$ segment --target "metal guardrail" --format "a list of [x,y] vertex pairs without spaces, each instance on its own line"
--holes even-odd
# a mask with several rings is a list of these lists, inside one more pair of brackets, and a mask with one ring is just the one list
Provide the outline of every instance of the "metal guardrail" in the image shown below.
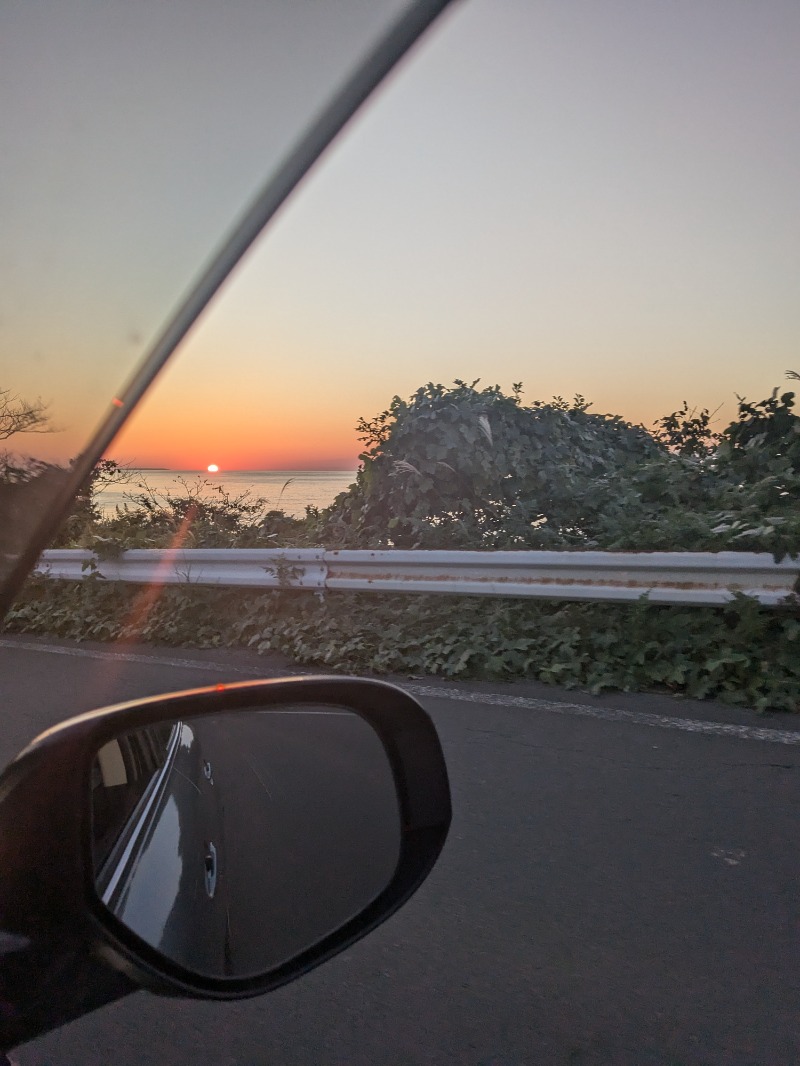
[[766,553],[503,551],[499,552],[445,551],[282,549],[202,549],[132,549],[115,559],[97,559],[88,551],[57,549],[44,552],[37,570],[54,578],[81,580],[94,559],[95,572],[107,580],[152,584],[184,584],[277,588],[530,597],[569,600],[629,602],[646,595],[652,603],[683,605],[720,605],[731,600],[738,591],[768,607],[800,603],[795,591],[800,580],[800,559],[785,559],[777,563]]

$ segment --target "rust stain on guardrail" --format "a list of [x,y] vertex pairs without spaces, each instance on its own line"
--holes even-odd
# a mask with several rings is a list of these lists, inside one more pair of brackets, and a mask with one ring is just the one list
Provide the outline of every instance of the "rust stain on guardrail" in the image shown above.
[[400,584],[407,582],[454,584],[465,581],[475,584],[496,584],[511,583],[525,585],[573,586],[578,585],[592,587],[658,588],[687,590],[702,589],[756,588],[771,591],[791,591],[791,582],[766,583],[762,582],[753,583],[741,580],[712,582],[655,580],[630,580],[606,578],[598,579],[585,578],[551,577],[536,575],[498,575],[482,576],[424,573],[399,574],[390,571],[365,574],[362,567],[354,569],[337,566],[329,571],[328,580],[364,580],[370,583],[382,581]]

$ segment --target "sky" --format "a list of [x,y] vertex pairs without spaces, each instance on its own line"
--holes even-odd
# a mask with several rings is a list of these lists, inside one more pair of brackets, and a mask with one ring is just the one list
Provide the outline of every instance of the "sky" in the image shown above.
[[[623,0],[459,0],[357,117],[246,257],[108,452],[140,466],[237,469],[355,468],[359,447],[354,426],[429,381],[474,380],[508,387],[521,380],[528,401],[581,392],[600,410],[648,424],[686,401],[733,416],[736,393],[759,399],[800,365],[800,63],[800,7],[795,0],[675,0],[665,5]],[[16,103],[0,132],[11,145],[0,184],[12,254],[0,260],[0,385],[50,401],[55,433],[35,439],[38,453],[59,459],[74,454],[236,215],[342,75],[402,4],[374,2],[239,4],[130,4],[31,1],[11,7],[11,33],[0,33],[0,84]]]

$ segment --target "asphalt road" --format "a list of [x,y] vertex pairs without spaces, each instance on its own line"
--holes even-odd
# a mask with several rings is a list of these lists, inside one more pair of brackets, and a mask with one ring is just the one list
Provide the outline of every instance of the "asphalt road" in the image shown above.
[[[660,697],[608,696],[600,699],[538,686],[442,685],[416,681],[408,685],[420,695],[440,733],[451,776],[455,819],[441,861],[411,903],[371,936],[305,978],[262,999],[223,1004],[168,1000],[138,993],[17,1050],[21,1066],[126,1066],[136,1064],[253,1064],[381,1066],[454,1063],[475,1066],[570,1064],[781,1066],[800,1062],[800,910],[797,893],[800,721]],[[4,723],[0,754],[8,759],[36,732],[67,715],[137,695],[276,672],[274,666],[246,654],[137,648],[122,656],[106,648],[0,639]]]

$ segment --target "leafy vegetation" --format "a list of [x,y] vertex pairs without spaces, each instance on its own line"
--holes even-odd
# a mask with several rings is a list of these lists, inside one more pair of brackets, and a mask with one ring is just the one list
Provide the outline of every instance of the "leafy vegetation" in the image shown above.
[[[97,504],[97,491],[104,481],[126,476],[114,463],[100,464],[81,495],[59,543],[91,548],[99,558],[133,547],[195,546],[234,547],[315,546],[492,549],[753,550],[797,554],[800,547],[800,419],[794,412],[794,392],[778,390],[755,404],[740,397],[736,419],[718,431],[709,412],[684,408],[659,420],[651,432],[615,416],[593,414],[582,397],[523,405],[520,385],[510,393],[458,381],[451,387],[429,384],[358,428],[365,447],[356,482],[329,507],[296,519],[248,494],[233,497],[201,480],[160,496],[142,483],[127,494],[127,504],[104,516]],[[800,710],[800,616],[794,607],[771,612],[742,596],[724,608],[558,603],[496,599],[333,593],[323,598],[284,589],[272,593],[180,587],[142,590],[101,580],[96,572],[79,585],[34,578],[6,621],[10,629],[81,639],[136,639],[178,644],[228,645],[280,651],[295,661],[329,669],[499,679],[531,678],[594,690],[655,688],[697,697],[712,697],[765,709]]]
[[176,479],[177,489],[156,492],[144,481],[138,483],[126,494],[126,502],[111,515],[103,515],[98,507],[97,494],[106,482],[130,479],[130,474],[111,461],[104,461],[95,471],[84,495],[80,497],[66,530],[64,543],[91,549],[100,558],[113,556],[129,548],[198,547],[239,548],[287,546],[305,537],[306,523],[269,506],[266,501],[247,492],[233,495],[201,478],[191,482],[183,478]]
[[780,556],[800,550],[800,419],[793,413],[794,393],[774,394],[757,404],[739,398],[738,417],[720,433],[713,432],[709,411],[696,414],[686,407],[658,421],[653,434],[616,416],[593,414],[582,397],[523,406],[518,385],[508,397],[497,386],[480,389],[457,381],[453,387],[427,384],[406,401],[396,397],[387,411],[358,425],[365,448],[356,483],[317,519],[316,536],[328,546],[347,547],[651,550],[765,550]]
[[655,689],[701,698],[714,698],[763,710],[797,710],[800,693],[800,618],[793,611],[766,611],[744,596],[725,607],[683,609],[638,603],[627,605],[561,603],[491,599],[340,593],[319,597],[296,591],[219,590],[189,585],[150,590],[104,581],[94,576],[79,584],[34,578],[7,619],[11,631],[48,634],[76,640],[140,640],[186,646],[236,646],[283,653],[295,662],[328,670],[502,680],[533,679],[594,691]]
[[127,502],[108,517],[99,512],[96,496],[103,483],[126,476],[114,462],[101,463],[86,486],[59,543],[91,548],[102,555],[132,547],[237,547],[323,546],[332,548],[571,549],[624,550],[761,550],[780,556],[800,552],[800,420],[794,412],[794,392],[778,392],[755,404],[739,397],[737,417],[722,431],[713,430],[711,413],[684,408],[659,420],[651,432],[615,416],[592,413],[583,397],[522,405],[520,384],[506,396],[498,386],[482,388],[459,381],[451,387],[427,384],[406,401],[396,396],[387,410],[357,427],[365,447],[354,485],[323,510],[309,508],[304,519],[296,519],[246,493],[234,497],[203,480],[180,483],[175,491],[158,494],[142,482],[127,494]]

